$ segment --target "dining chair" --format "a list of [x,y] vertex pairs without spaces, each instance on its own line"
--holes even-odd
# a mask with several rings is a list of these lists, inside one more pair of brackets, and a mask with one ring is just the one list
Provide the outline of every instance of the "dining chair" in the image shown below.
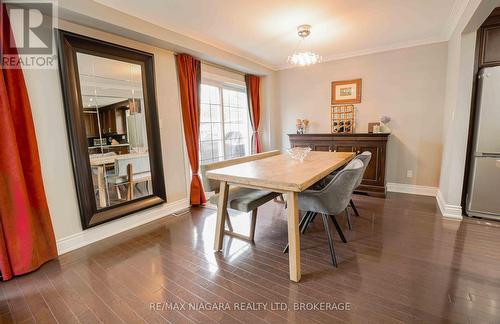
[[150,189],[149,184],[151,180],[151,173],[149,157],[148,155],[141,155],[139,156],[126,156],[122,157],[118,156],[115,160],[113,171],[109,172],[107,175],[108,183],[114,185],[117,190],[118,199],[122,199],[119,187],[122,186],[127,185],[127,196],[126,200],[133,200],[135,195],[134,188],[136,184],[144,182],[146,183],[146,189],[149,193]]
[[[362,161],[364,166],[361,174],[355,186],[355,190],[360,186],[363,179],[364,174],[370,162],[372,155],[373,154],[369,151],[365,151],[355,157],[358,159]],[[359,213],[352,199],[350,201],[350,205],[354,212],[356,216],[359,216]]]
[[[333,265],[337,268],[337,261],[332,239],[328,223],[328,217],[329,215],[342,241],[347,242],[337,221],[335,216],[343,212],[349,217],[347,209],[358,179],[362,174],[364,165],[362,161],[355,158],[346,165],[343,169],[336,173],[324,187],[318,190],[310,189],[298,194],[298,198],[299,210],[306,212],[299,224],[302,234],[308,225],[317,214],[321,214],[328,241],[330,253]],[[288,244],[283,253],[288,252]]]
[[[320,190],[326,186],[327,184],[331,182],[334,177],[339,171],[334,171],[326,177],[317,182],[310,187],[310,189],[315,190]],[[302,219],[303,223],[301,233],[304,234],[309,225],[314,221],[318,213],[314,212],[310,212],[307,216]],[[357,180],[355,188],[357,188],[361,182],[364,174],[364,170],[366,170],[367,163],[363,163],[363,167],[362,172]],[[348,226],[349,230],[352,230],[352,224],[349,212],[347,208],[345,213]],[[359,154],[359,155],[349,162],[344,168],[349,167],[352,162],[357,159],[363,161],[363,159],[358,159],[363,154]],[[351,203],[353,204],[352,197],[351,197],[349,205],[352,206]],[[344,243],[346,243],[345,237],[343,239]],[[371,152],[367,152],[371,156]],[[286,247],[284,251],[288,251]]]
[[[360,159],[363,163],[363,167],[361,175],[357,181],[355,187],[354,191],[360,186],[363,179],[364,174],[371,159],[372,155],[371,151],[365,151],[356,156],[355,159]],[[333,177],[339,171],[336,171],[316,183],[311,187],[314,189],[318,189],[324,187]],[[360,216],[352,198],[350,199],[349,205],[353,210],[356,216]],[[348,226],[351,231],[352,229],[352,224],[348,216]],[[315,218],[313,217],[309,223]],[[307,229],[307,224],[306,227]]]
[[[256,220],[258,208],[269,201],[277,197],[279,193],[272,192],[258,189],[247,188],[238,186],[234,186],[229,188],[227,207],[231,209],[247,213],[252,212],[250,228],[250,234],[247,236],[234,232],[227,210],[225,215],[225,219],[228,230],[223,231],[225,234],[252,242],[254,241],[255,234]],[[228,160],[202,165],[200,168],[204,189],[207,192],[216,192],[209,199],[210,204],[218,205],[220,184],[219,180],[208,179],[206,175],[208,171],[247,162],[258,160],[280,154],[280,151],[276,150]]]

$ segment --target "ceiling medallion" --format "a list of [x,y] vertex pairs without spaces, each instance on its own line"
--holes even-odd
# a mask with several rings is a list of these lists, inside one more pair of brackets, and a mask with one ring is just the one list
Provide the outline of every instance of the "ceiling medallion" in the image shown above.
[[301,46],[305,49],[305,39],[310,35],[311,31],[311,26],[306,24],[297,27],[298,36],[301,38],[298,45],[296,49],[292,55],[288,57],[288,62],[292,64],[302,66],[306,66],[322,62],[321,61],[321,56],[311,51],[297,51]]

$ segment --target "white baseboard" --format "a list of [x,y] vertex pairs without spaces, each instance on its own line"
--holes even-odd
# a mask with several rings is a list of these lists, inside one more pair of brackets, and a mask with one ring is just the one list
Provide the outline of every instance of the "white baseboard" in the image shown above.
[[190,206],[188,197],[174,202],[165,204],[142,211],[117,220],[94,227],[57,240],[57,244],[58,254],[60,255],[109,237],[161,218],[186,209]]
[[437,202],[440,210],[443,216],[443,217],[457,220],[461,220],[463,219],[461,206],[447,204],[442,195],[441,191],[438,190],[436,197]]
[[386,183],[387,191],[392,192],[404,193],[411,194],[429,196],[435,197],[437,193],[438,189],[439,188],[433,187],[425,186],[409,184],[393,183]]

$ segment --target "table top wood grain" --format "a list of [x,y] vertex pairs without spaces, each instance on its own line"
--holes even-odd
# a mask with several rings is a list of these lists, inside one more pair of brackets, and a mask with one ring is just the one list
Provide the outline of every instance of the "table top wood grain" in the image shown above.
[[244,186],[266,189],[276,192],[302,192],[313,184],[339,168],[351,160],[355,155],[355,153],[347,152],[320,152],[314,151],[309,153],[303,162],[293,159],[287,154],[281,154],[257,160],[212,170],[207,172],[207,177],[214,180],[225,181],[229,183]]

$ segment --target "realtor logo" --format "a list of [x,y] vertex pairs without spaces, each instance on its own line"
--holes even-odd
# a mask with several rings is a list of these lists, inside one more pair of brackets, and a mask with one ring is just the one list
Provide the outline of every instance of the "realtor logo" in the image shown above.
[[[6,4],[6,10],[12,32],[7,41],[0,45],[8,48],[2,48],[1,55],[2,68],[45,69],[57,68],[54,44],[54,33],[53,31],[56,26],[57,18],[55,14],[56,5],[55,1],[38,1],[6,0],[1,1]],[[2,9],[1,18],[3,23],[5,13]],[[15,51],[20,55],[13,55]]]

